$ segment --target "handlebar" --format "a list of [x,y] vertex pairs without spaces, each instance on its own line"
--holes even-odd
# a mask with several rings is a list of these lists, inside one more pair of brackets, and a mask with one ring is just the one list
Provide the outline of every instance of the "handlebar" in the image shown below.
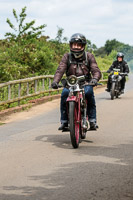
[[[127,73],[119,72],[119,75],[129,76],[128,75]],[[110,72],[106,72],[106,73],[110,73],[110,74],[114,72],[116,70],[114,70]]]
[[[102,83],[93,84],[88,82],[88,83],[83,84],[84,86],[88,85],[93,86],[102,85]],[[65,87],[64,86],[59,84],[58,87],[59,88]]]
[[128,74],[126,73],[118,73],[121,75],[128,76]]
[[73,86],[78,83],[80,86],[84,86],[89,85],[93,86],[93,87],[98,85],[102,85],[103,84],[99,83],[94,84],[96,83],[91,83],[91,80],[87,79],[89,80],[86,79],[89,77],[83,76],[85,75],[77,77],[73,75],[71,76],[70,77],[70,78],[75,79],[76,77],[77,81],[74,81],[74,84],[72,84],[70,83],[69,85],[70,80],[69,79],[67,80],[68,79],[63,79],[61,80],[61,84],[56,85],[57,87],[53,89],[55,89],[62,88],[68,86],[66,85],[70,86]]
[[88,82],[89,83],[83,84],[86,85],[95,86],[102,85],[102,83],[93,84]]

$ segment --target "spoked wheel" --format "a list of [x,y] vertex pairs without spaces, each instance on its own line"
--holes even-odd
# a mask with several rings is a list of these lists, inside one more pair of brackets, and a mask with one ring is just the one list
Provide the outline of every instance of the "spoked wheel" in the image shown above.
[[113,100],[115,95],[115,82],[113,82],[112,85],[110,93],[111,97],[111,100]]
[[80,125],[78,121],[77,122],[78,112],[78,108],[77,110],[75,102],[69,102],[69,113],[70,129],[70,134],[72,146],[75,148],[78,148],[80,139]]

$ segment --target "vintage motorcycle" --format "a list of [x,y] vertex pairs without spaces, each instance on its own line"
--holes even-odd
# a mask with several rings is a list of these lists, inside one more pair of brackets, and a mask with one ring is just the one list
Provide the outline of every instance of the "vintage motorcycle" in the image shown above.
[[[73,75],[71,75],[66,79],[62,79],[61,81],[64,86],[68,86],[70,91],[66,102],[67,106],[68,116],[68,122],[70,134],[71,141],[73,148],[78,148],[81,141],[81,140],[86,138],[86,133],[88,129],[87,110],[87,101],[85,98],[84,86],[86,85],[90,85],[95,86],[86,81],[86,77],[85,76],[81,76],[77,77]],[[102,84],[97,84],[100,85]]]
[[121,92],[121,81],[123,76],[127,76],[127,73],[122,73],[121,74],[120,69],[113,69],[113,71],[111,77],[111,87],[110,92],[111,100],[115,99],[114,98],[114,97],[118,98],[122,93]]

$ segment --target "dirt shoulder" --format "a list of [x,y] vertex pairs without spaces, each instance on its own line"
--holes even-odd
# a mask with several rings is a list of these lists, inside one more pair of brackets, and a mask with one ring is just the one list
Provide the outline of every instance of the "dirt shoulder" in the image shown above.
[[[31,118],[36,115],[36,116],[42,114],[40,113],[48,112],[60,106],[60,96],[57,96],[57,99],[51,100],[53,101],[48,101],[44,103],[39,104],[39,106],[36,102],[35,106],[28,107],[28,106],[26,107],[25,105],[25,109],[22,107],[18,107],[18,110],[14,110],[17,108],[12,108],[11,111],[8,109],[6,114],[4,115],[1,111],[0,114],[0,123],[9,123],[15,121],[27,119]],[[94,91],[95,94],[97,94],[101,93],[105,91],[105,87],[99,87],[101,88],[96,88]]]

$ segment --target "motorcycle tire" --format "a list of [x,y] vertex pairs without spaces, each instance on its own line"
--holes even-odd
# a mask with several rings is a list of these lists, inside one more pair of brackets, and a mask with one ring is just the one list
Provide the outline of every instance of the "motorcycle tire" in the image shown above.
[[111,97],[111,100],[113,100],[115,95],[115,82],[113,82],[112,85],[110,93]]
[[80,137],[80,125],[81,124],[77,123],[78,109],[76,107],[76,103],[74,102],[69,102],[69,115],[70,131],[70,135],[71,141],[73,148],[77,148],[79,147]]

